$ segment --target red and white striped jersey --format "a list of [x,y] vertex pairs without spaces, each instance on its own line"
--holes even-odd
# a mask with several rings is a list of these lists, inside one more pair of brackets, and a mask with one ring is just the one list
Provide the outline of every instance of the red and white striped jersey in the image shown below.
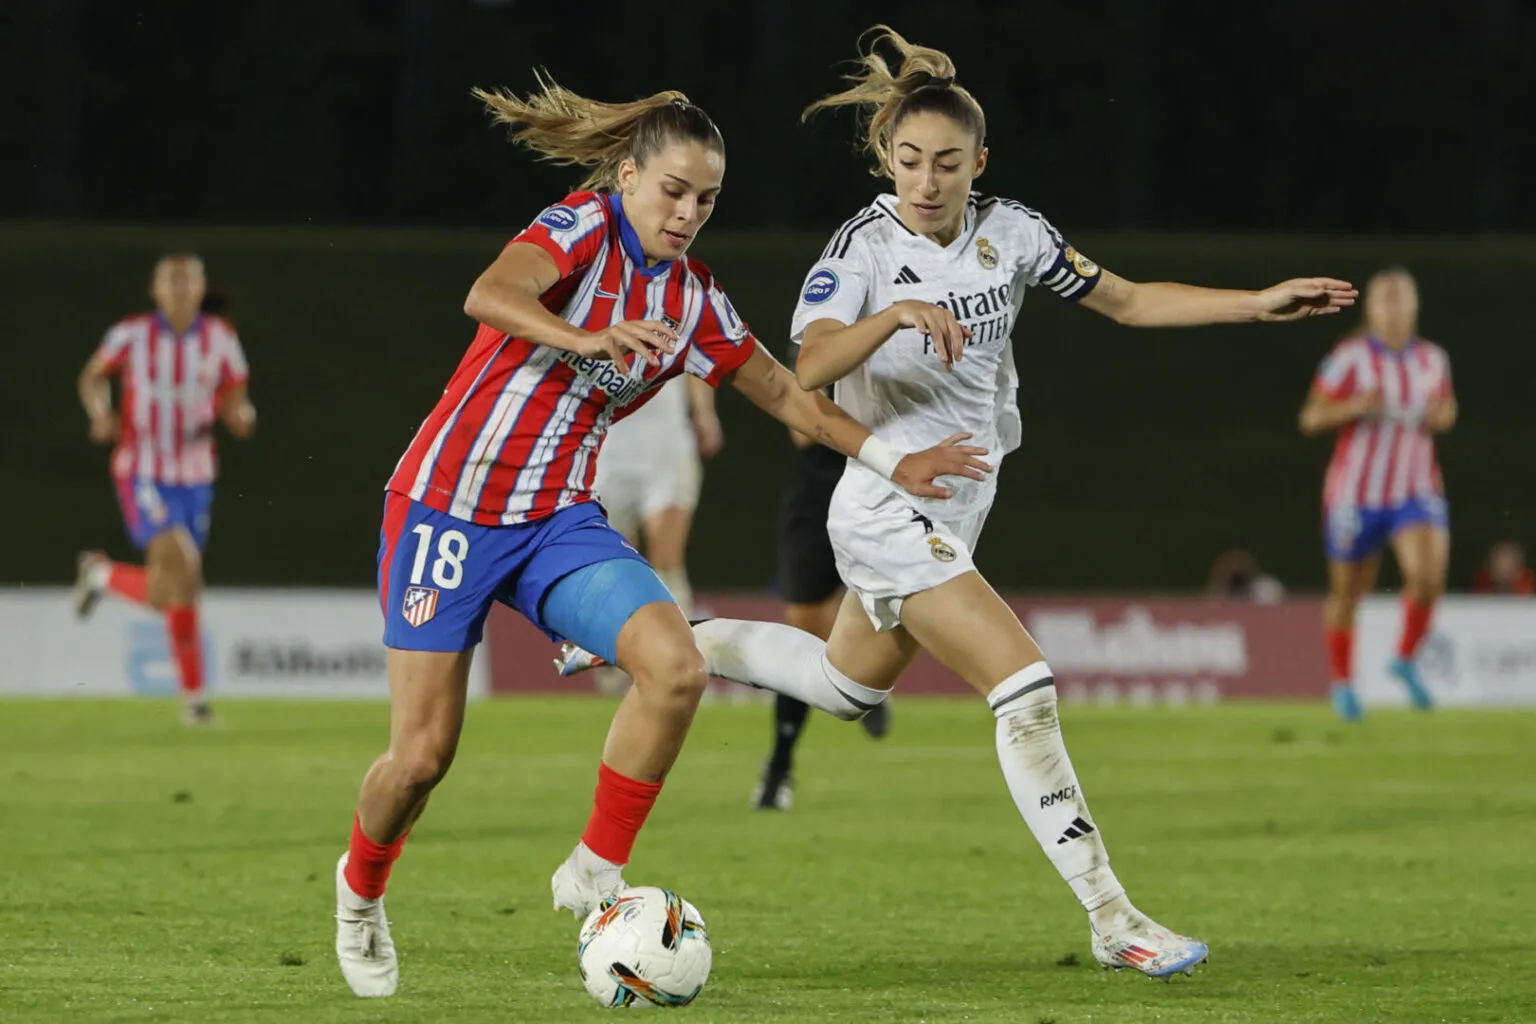
[[228,389],[248,381],[248,365],[236,332],[227,320],[203,314],[179,337],[162,314],[152,313],[131,316],[115,324],[106,334],[94,358],[100,367],[119,376],[121,387],[120,416],[121,434],[110,464],[114,477],[144,479],[166,484],[187,485],[212,483],[216,475],[217,459],[214,432],[219,400]]
[[716,386],[749,358],[757,343],[703,263],[686,257],[648,267],[639,240],[625,218],[617,195],[576,192],[542,212],[530,227],[511,241],[537,244],[552,256],[562,277],[540,298],[544,307],[572,324],[594,331],[625,320],[649,319],[667,322],[678,334],[679,346],[654,369],[635,356],[629,367],[533,343],[482,324],[442,396],[398,464],[387,488],[461,519],[485,525],[512,524],[544,518],[565,507],[591,500],[598,453],[608,425],[642,406],[669,379],[687,371]]
[[1366,509],[1398,507],[1412,497],[1442,495],[1443,487],[1432,435],[1422,424],[1430,403],[1453,394],[1448,354],[1438,345],[1415,337],[1399,351],[1369,336],[1355,336],[1340,342],[1320,364],[1313,388],[1334,401],[1379,391],[1382,399],[1382,413],[1341,427],[1325,478],[1324,502],[1327,507],[1351,506]]

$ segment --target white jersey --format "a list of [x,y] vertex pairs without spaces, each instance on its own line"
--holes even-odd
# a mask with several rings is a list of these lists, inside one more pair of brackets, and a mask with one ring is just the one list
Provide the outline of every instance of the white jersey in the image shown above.
[[[1016,399],[1018,379],[1010,343],[1026,287],[1040,285],[1069,301],[1081,300],[1098,284],[1100,268],[1074,250],[1040,214],[1014,201],[972,194],[959,236],[946,247],[914,232],[898,217],[896,196],[884,194],[841,227],[807,277],[792,322],[792,340],[798,344],[810,324],[825,318],[849,325],[905,299],[916,299],[945,307],[972,332],[964,356],[950,372],[943,367],[930,340],[915,329],[899,329],[870,358],[835,385],[836,403],[893,447],[910,452],[928,448],[959,432],[973,433],[972,443],[989,449],[992,463],[1019,446],[1022,429]],[[943,519],[962,517],[989,506],[997,488],[995,472],[987,481],[945,478],[954,495],[948,501],[907,496],[911,504]],[[852,460],[844,481],[873,506],[896,486]]]

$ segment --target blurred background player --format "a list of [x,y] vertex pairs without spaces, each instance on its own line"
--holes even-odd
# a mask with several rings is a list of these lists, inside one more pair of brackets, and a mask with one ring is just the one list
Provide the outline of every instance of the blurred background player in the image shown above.
[[653,399],[636,412],[615,423],[606,435],[594,485],[610,523],[645,555],[688,619],[693,617],[693,599],[686,563],[688,541],[702,482],[702,460],[712,458],[724,445],[724,436],[716,410],[714,388],[690,375],[664,385]]
[[1330,587],[1325,607],[1325,643],[1332,682],[1330,692],[1336,712],[1347,721],[1359,720],[1362,712],[1353,686],[1352,656],[1355,612],[1361,598],[1375,587],[1383,550],[1391,546],[1403,578],[1401,636],[1389,671],[1403,684],[1414,707],[1429,709],[1433,704],[1413,660],[1428,629],[1435,603],[1445,589],[1449,554],[1448,508],[1433,437],[1454,427],[1458,413],[1448,356],[1442,347],[1417,336],[1419,301],[1415,280],[1405,268],[1395,267],[1378,272],[1366,286],[1364,330],[1341,341],[1322,362],[1298,420],[1306,436],[1338,431],[1324,486],[1324,537]]
[[1492,546],[1485,562],[1476,572],[1473,584],[1473,592],[1480,594],[1497,594],[1527,596],[1536,595],[1536,572],[1527,565],[1524,547],[1516,541],[1501,541]]
[[[778,586],[786,605],[785,623],[825,640],[829,637],[844,593],[827,531],[828,511],[833,493],[848,463],[845,456],[792,430],[788,433],[796,451],[791,477],[780,502]],[[774,703],[774,745],[751,799],[752,806],[761,810],[789,810],[793,804],[794,752],[807,722],[808,705],[792,696],[776,693]],[[872,738],[882,738],[889,732],[890,706],[886,700],[859,721]],[[799,355],[799,343],[790,343],[790,367]]]
[[[198,609],[202,585],[201,551],[208,539],[217,460],[213,426],[220,419],[236,438],[250,438],[257,416],[248,394],[248,366],[239,340],[228,320],[202,309],[208,291],[202,259],[192,253],[172,253],[156,263],[150,285],[156,312],[130,316],[113,326],[78,377],[79,396],[90,421],[90,439],[99,444],[115,444],[110,471],[129,536],[145,557],[144,566],[111,561],[99,550],[80,554],[74,600],[77,614],[87,618],[104,592],[163,613],[188,724],[205,724],[211,717],[205,694]],[[110,377],[119,380],[120,402],[114,410]]]

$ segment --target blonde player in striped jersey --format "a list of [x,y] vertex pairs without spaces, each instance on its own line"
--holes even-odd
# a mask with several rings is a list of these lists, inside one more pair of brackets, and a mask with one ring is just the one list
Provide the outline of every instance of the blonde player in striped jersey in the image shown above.
[[613,425],[606,435],[596,474],[596,492],[611,524],[642,551],[688,619],[693,617],[692,590],[686,566],[687,545],[702,481],[702,459],[712,458],[725,443],[715,406],[714,389],[696,377],[686,376],[665,385],[651,402]]
[[[792,324],[792,338],[801,342],[797,379],[808,390],[835,383],[835,402],[874,431],[861,454],[880,463],[954,433],[969,433],[996,457],[1019,447],[1021,431],[1011,337],[1026,291],[1034,286],[1130,326],[1166,326],[1289,320],[1340,312],[1357,294],[1347,282],[1324,278],[1291,280],[1259,292],[1210,289],[1171,283],[1133,283],[1104,270],[1070,247],[1041,215],[1017,202],[972,194],[971,185],[988,164],[983,111],[974,97],[956,84],[951,58],[879,26],[874,37],[901,58],[895,73],[871,47],[846,90],[813,103],[806,112],[851,105],[871,111],[866,138],[878,174],[894,179],[894,194],[882,195],[842,227],[807,276]],[[711,619],[694,628],[712,674],[785,693],[844,719],[856,719],[880,704],[902,672],[924,648],[985,696],[996,717],[995,746],[1012,797],[1027,826],[1089,915],[1094,956],[1102,965],[1160,977],[1189,972],[1207,957],[1207,945],[1155,923],[1130,903],[1114,872],[1061,737],[1052,671],[1019,620],[977,571],[972,556],[996,492],[995,477],[954,480],[947,502],[912,500],[851,461],[832,500],[827,527],[847,593],[828,642],[780,625]]]
[[1459,414],[1445,349],[1417,335],[1418,295],[1412,274],[1400,267],[1377,272],[1366,288],[1364,330],[1342,340],[1322,362],[1299,418],[1300,431],[1309,436],[1335,430],[1339,433],[1324,483],[1324,544],[1329,566],[1329,593],[1325,608],[1325,642],[1332,680],[1330,695],[1336,711],[1345,721],[1357,721],[1362,713],[1351,681],[1354,615],[1360,598],[1374,587],[1383,551],[1391,546],[1403,576],[1403,625],[1396,656],[1389,666],[1414,706],[1427,711],[1434,704],[1413,660],[1429,627],[1434,605],[1445,587],[1450,543],[1447,506],[1433,436],[1452,429]]

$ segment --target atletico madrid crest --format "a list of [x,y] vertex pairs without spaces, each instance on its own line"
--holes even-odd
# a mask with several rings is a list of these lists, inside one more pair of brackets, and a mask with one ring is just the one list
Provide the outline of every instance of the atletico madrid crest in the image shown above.
[[435,614],[439,593],[438,589],[420,586],[411,586],[405,591],[402,606],[402,615],[411,626],[420,627],[432,619]]

